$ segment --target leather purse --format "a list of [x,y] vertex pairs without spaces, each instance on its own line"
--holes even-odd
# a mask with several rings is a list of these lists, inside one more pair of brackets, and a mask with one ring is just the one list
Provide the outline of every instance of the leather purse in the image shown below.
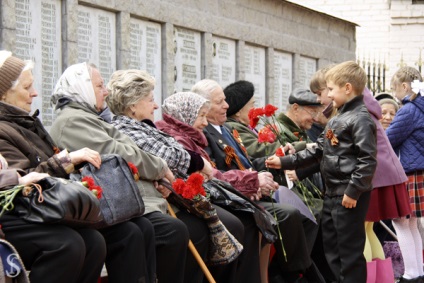
[[79,182],[53,177],[48,177],[41,180],[35,185],[31,185],[23,189],[14,200],[14,213],[23,219],[31,223],[60,224],[64,224],[77,227],[93,227],[100,223],[103,218],[100,209],[100,205],[99,201],[92,192]]
[[103,223],[100,227],[109,226],[126,221],[144,214],[145,208],[140,189],[138,187],[133,174],[128,164],[121,156],[114,154],[107,154],[101,156],[102,163],[99,169],[88,163],[82,167],[80,176],[72,174],[71,178],[82,178],[87,176],[92,178],[96,184],[102,188],[102,196],[100,199],[100,208],[103,215]]
[[264,238],[267,242],[272,243],[278,239],[278,237],[274,227],[276,227],[277,223],[273,216],[267,211],[243,195],[228,183],[224,181],[215,178],[203,184],[203,185],[210,198],[211,202],[224,208],[230,211],[244,211],[252,214],[257,227],[261,232]]

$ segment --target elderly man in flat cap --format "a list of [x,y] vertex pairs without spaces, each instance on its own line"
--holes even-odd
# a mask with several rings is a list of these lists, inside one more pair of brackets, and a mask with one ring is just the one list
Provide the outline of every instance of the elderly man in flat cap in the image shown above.
[[305,148],[307,142],[311,142],[306,131],[310,129],[314,123],[319,122],[319,116],[322,115],[323,106],[318,102],[315,94],[308,89],[302,88],[298,88],[293,90],[289,97],[289,108],[286,114],[280,114],[276,119],[290,131],[285,133],[287,142],[297,142],[297,151]]
[[[191,90],[210,100],[211,108],[207,115],[208,125],[203,129],[208,141],[208,147],[205,149],[218,169],[223,171],[236,170],[249,170],[252,175],[257,175],[259,187],[257,203],[273,214],[276,213],[278,224],[282,233],[283,243],[287,257],[286,261],[282,251],[282,247],[279,241],[275,241],[276,255],[271,263],[269,271],[270,282],[308,282],[306,278],[313,272],[312,282],[325,282],[319,273],[314,268],[310,256],[311,249],[316,236],[317,226],[310,220],[293,207],[285,204],[271,204],[270,193],[279,187],[273,180],[272,175],[268,172],[258,172],[256,166],[258,162],[252,163],[251,157],[245,152],[239,138],[237,140],[224,124],[227,120],[227,112],[231,107],[226,101],[226,96],[221,86],[215,81],[206,79],[195,84]],[[250,82],[240,81],[230,86],[250,89],[247,98],[241,98],[236,110],[229,110],[236,114],[247,104],[253,107],[252,99],[254,90]],[[257,158],[264,164],[265,157]],[[299,278],[299,273],[306,274],[304,278]],[[269,179],[264,183],[262,179]]]

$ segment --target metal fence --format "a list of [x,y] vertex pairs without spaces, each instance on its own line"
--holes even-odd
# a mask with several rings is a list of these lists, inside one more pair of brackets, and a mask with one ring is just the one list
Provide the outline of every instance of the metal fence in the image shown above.
[[[390,91],[390,89],[386,89],[387,83],[386,79],[390,80],[391,79],[386,77],[388,68],[385,62],[380,60],[376,61],[375,59],[373,60],[363,58],[362,60],[358,57],[357,62],[365,71],[367,75],[367,88],[371,90],[374,96],[379,93],[382,92]],[[422,58],[421,50],[420,49],[419,58],[415,63],[413,67],[418,69],[422,75],[422,69],[424,62]],[[399,68],[409,65],[403,60],[403,54],[398,64],[396,64]]]

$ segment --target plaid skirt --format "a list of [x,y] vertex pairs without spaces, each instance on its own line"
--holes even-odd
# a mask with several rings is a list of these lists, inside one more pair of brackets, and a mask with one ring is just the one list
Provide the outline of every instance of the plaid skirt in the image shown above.
[[424,170],[419,170],[414,172],[407,174],[408,178],[408,184],[407,186],[411,205],[412,215],[416,217],[424,217]]

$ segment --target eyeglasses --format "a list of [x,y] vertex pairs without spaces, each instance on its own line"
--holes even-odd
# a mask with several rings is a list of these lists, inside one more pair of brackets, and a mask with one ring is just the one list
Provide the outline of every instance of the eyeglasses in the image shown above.
[[317,111],[311,112],[309,111],[304,107],[301,108],[306,112],[311,115],[312,118],[316,118],[319,114],[321,112]]

